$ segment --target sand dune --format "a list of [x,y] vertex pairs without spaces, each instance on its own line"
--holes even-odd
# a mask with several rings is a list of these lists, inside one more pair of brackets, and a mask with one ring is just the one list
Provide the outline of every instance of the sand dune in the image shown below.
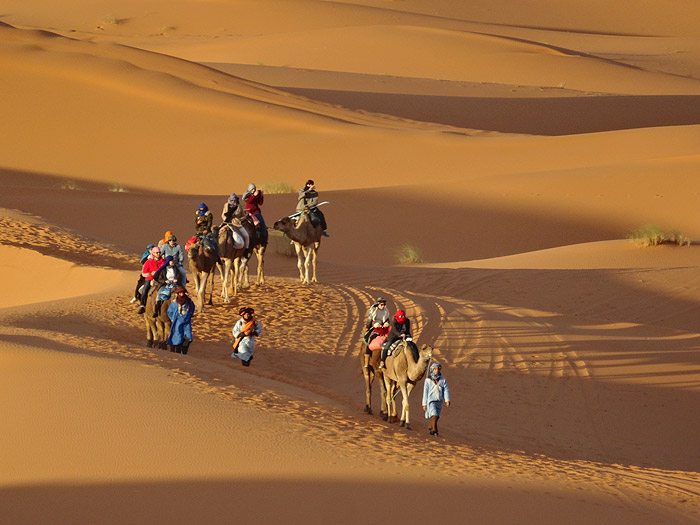
[[[0,495],[4,517],[13,522],[228,522],[355,523],[361,521],[686,523],[700,521],[700,460],[696,411],[700,386],[698,170],[700,166],[700,36],[695,2],[577,2],[448,1],[80,0],[59,3],[7,0],[0,13],[0,136],[0,263],[6,276],[0,308],[0,418]],[[192,349],[186,356],[146,347],[144,321],[130,302],[143,248],[171,229],[182,242],[193,234],[193,213],[203,201],[216,215],[229,193],[282,182],[294,189],[266,195],[263,211],[268,224],[295,211],[297,189],[310,177],[318,184],[331,235],[319,247],[318,284],[302,287],[287,239],[276,236],[265,254],[266,285],[247,289],[224,305],[216,276],[213,303],[194,316]],[[427,434],[418,385],[410,400],[410,431],[366,413],[360,332],[368,307],[379,294],[411,317],[414,340],[431,345],[450,385],[454,404],[442,413],[439,438]],[[231,328],[242,305],[252,305],[264,327],[250,369],[231,359]],[[692,245],[643,248],[625,238],[646,223],[681,231]],[[406,242],[422,253],[422,264],[397,264],[395,249]],[[371,405],[379,412],[376,384]]]

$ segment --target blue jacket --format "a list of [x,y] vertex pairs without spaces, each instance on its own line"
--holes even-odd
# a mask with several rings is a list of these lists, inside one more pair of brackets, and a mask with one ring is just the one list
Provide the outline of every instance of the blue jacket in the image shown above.
[[193,339],[192,332],[191,319],[195,311],[195,306],[192,300],[188,298],[187,302],[181,306],[174,300],[170,304],[167,311],[169,317],[172,323],[170,334],[166,344],[170,345],[179,345],[183,343],[186,336],[191,342]]
[[440,376],[437,382],[432,379],[428,375],[424,382],[422,405],[427,407],[425,414],[426,419],[434,415],[439,416],[441,412],[443,401],[449,402],[450,400],[449,388],[447,382],[443,376]]

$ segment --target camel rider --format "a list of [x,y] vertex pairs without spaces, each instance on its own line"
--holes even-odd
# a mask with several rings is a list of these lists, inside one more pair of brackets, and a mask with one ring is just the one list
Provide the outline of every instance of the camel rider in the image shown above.
[[205,203],[201,203],[195,215],[195,230],[198,236],[209,235],[212,231],[213,219],[213,215]]
[[390,327],[390,314],[386,306],[386,299],[382,297],[378,297],[376,301],[370,308],[368,316],[365,325],[365,330],[364,341],[366,344],[364,358],[364,366],[368,368],[371,357],[373,351],[368,347],[372,340],[378,336],[387,335]]
[[261,245],[267,245],[268,237],[267,228],[263,217],[260,208],[264,201],[264,195],[263,191],[257,188],[254,183],[250,183],[247,190],[242,197],[245,203],[245,211],[252,216],[257,230],[260,234]]
[[158,247],[162,247],[163,245],[167,243],[168,239],[169,236],[173,234],[173,232],[169,230],[165,232],[163,239],[162,239],[158,241]]
[[219,256],[218,240],[214,237],[213,230],[213,215],[205,203],[201,203],[195,215],[195,226],[196,236],[198,240],[201,239],[205,242],[208,242],[216,252],[217,256],[217,264],[221,264],[221,260]]
[[381,364],[379,368],[385,368],[385,362],[388,354],[393,345],[402,340],[412,342],[410,320],[407,318],[404,310],[398,310],[390,324],[390,330],[386,341],[382,346]]
[[297,212],[302,212],[308,208],[312,216],[315,216],[318,220],[323,230],[323,235],[329,238],[325,216],[318,207],[319,196],[313,180],[309,179],[306,183],[305,187],[298,191],[298,203],[296,209]]
[[167,242],[161,246],[161,252],[163,257],[172,256],[175,261],[176,265],[184,272],[184,267],[185,255],[182,246],[177,243],[177,237],[171,233],[167,238]]
[[224,205],[221,217],[224,224],[228,225],[236,231],[243,239],[245,248],[249,248],[250,241],[248,233],[242,225],[240,221],[244,214],[240,202],[238,195],[236,193],[232,193],[228,198]]
[[154,309],[153,318],[157,318],[160,314],[163,302],[170,298],[172,290],[177,287],[184,287],[184,273],[179,266],[173,256],[168,255],[164,258],[165,262],[165,266],[160,268],[154,275],[154,279],[159,285]]
[[[132,304],[140,301],[140,294],[139,289],[145,284],[145,278],[141,272],[135,288],[134,295],[130,301]],[[152,244],[148,244],[145,251],[142,255],[139,263],[143,266],[147,259],[152,258],[150,250],[156,245]]]
[[365,325],[365,341],[368,343],[378,335],[384,335],[388,334],[390,327],[390,314],[386,306],[386,299],[383,297],[378,297],[375,303],[370,307],[368,316]]
[[139,315],[144,313],[149,291],[155,275],[159,269],[165,266],[165,262],[161,256],[160,248],[154,246],[151,250],[151,257],[146,260],[142,269],[142,275],[145,280],[143,291],[141,294],[141,303],[138,312]]

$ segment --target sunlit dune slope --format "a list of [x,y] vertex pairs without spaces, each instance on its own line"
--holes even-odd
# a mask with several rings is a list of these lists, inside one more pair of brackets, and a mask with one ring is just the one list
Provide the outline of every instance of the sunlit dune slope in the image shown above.
[[[3,291],[2,308],[92,294],[120,288],[133,281],[133,273],[117,270],[76,265],[64,260],[42,255],[33,250],[0,245],[0,271],[7,277],[2,287]],[[105,266],[111,266],[111,261],[105,258]]]
[[394,26],[370,26],[326,29],[297,33],[278,34],[244,38],[223,37],[200,45],[184,43],[182,48],[170,43],[166,52],[197,62],[231,62],[392,76],[501,84],[566,88],[581,91],[633,94],[700,94],[700,83],[695,80],[626,66],[550,46],[483,34],[416,27]]
[[514,137],[468,137],[469,132],[336,108],[293,96],[179,60],[119,46],[74,41],[53,35],[2,27],[4,38],[0,59],[5,70],[11,73],[4,84],[2,134],[10,138],[0,160],[3,167],[174,192],[205,193],[229,193],[232,185],[243,186],[253,178],[259,181],[296,180],[300,176],[322,179],[326,189],[413,184],[424,180],[427,174],[453,180],[508,172],[562,169],[693,154],[698,154],[697,128],[660,129],[574,137],[563,140]]

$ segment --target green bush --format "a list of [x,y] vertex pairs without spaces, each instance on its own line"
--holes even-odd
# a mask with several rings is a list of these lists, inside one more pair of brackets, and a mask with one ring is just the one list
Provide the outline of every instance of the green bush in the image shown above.
[[647,225],[629,234],[628,238],[632,240],[640,243],[644,246],[655,246],[663,244],[675,244],[681,246],[690,246],[691,240],[676,229],[670,230],[664,230],[657,226],[653,225]]
[[78,190],[80,189],[76,181],[70,180],[65,180],[60,184],[60,188],[62,189],[73,190]]
[[296,193],[297,190],[290,184],[285,182],[270,182],[260,185],[261,189],[266,193],[273,194]]
[[412,245],[408,243],[404,243],[397,248],[394,253],[394,257],[399,264],[412,264],[424,262],[423,261],[422,255],[419,249]]

